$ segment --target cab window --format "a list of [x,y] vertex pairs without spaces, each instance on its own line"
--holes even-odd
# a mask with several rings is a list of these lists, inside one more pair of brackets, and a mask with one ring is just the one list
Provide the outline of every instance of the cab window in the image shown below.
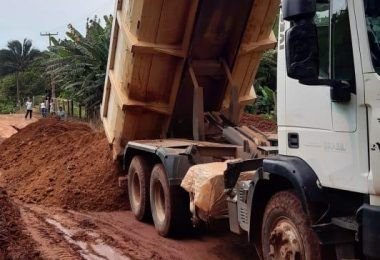
[[348,81],[352,87],[352,91],[355,92],[355,71],[350,26],[347,0],[331,0],[329,1],[321,1],[317,3],[317,12],[315,20],[318,29],[320,61],[320,78],[325,79],[332,79]]

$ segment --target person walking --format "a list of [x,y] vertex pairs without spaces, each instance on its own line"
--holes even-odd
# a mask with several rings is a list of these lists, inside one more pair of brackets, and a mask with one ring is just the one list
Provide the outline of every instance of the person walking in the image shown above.
[[46,118],[47,116],[47,111],[45,102],[43,102],[40,104],[40,108],[41,112],[43,118]]
[[25,119],[27,119],[28,115],[31,120],[32,118],[33,108],[33,104],[31,100],[29,99],[31,98],[28,98],[26,104],[26,111],[27,109],[25,117]]

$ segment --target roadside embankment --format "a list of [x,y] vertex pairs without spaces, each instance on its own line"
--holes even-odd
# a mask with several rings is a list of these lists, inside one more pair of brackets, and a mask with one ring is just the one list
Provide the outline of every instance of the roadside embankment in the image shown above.
[[3,142],[0,146],[0,169],[2,176],[0,181],[12,197],[26,203],[34,203],[49,206],[54,206],[77,210],[109,211],[128,208],[125,190],[118,188],[118,167],[112,158],[108,143],[103,133],[95,131],[85,124],[74,122],[66,122],[53,119],[43,119],[27,126]]

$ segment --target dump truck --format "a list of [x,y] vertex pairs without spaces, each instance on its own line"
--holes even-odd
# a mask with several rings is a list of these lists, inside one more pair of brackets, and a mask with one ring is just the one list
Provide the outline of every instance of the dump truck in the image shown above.
[[[105,131],[115,156],[122,163],[126,175],[120,177],[120,183],[127,183],[131,210],[138,220],[143,221],[152,216],[158,234],[167,237],[180,233],[185,227],[227,217],[231,232],[247,236],[263,259],[329,259],[380,258],[380,154],[379,133],[380,61],[380,2],[375,0],[283,0],[280,6],[279,0],[117,0],[104,95],[101,111]],[[263,52],[278,45],[277,100],[278,140],[272,140],[266,134],[238,124],[245,106],[254,101],[256,96],[252,86]],[[271,29],[278,14],[280,22],[277,42]]]

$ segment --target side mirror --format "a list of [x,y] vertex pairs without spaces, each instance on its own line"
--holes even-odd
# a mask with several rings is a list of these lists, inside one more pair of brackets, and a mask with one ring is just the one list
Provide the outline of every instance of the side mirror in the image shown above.
[[316,0],[282,0],[282,8],[283,16],[285,20],[290,21],[301,20],[299,19],[314,17],[314,16],[316,12]]
[[351,88],[349,83],[331,79],[319,79],[319,59],[318,32],[316,24],[314,22],[314,18],[316,14],[316,0],[282,0],[282,10],[284,20],[291,22],[291,26],[286,33],[286,61],[288,77],[299,80],[301,84],[313,86],[319,86],[323,85],[331,87],[331,100],[334,102],[349,102],[351,98]]
[[300,80],[305,79],[316,79],[319,75],[319,59],[318,36],[317,28],[313,20],[316,14],[316,0],[282,0],[283,19],[291,22],[291,28],[286,33],[286,59],[288,76],[291,78]]
[[325,85],[330,87],[330,92],[331,100],[332,102],[343,103],[349,102],[351,99],[351,86],[349,82],[336,80],[326,79],[320,79],[317,78],[313,79],[308,79],[300,80],[300,83],[305,85],[314,86],[318,86]]
[[340,81],[334,80],[333,80],[331,85],[330,83],[331,88],[330,92],[331,100],[334,102],[341,103],[345,103],[350,101],[351,99],[351,86],[348,82],[344,81]]
[[301,80],[304,79],[315,79],[319,77],[319,56],[318,37],[317,28],[313,21],[309,19],[310,20],[302,20],[296,23],[294,22],[293,26],[286,32],[286,53],[287,73],[290,78]]

